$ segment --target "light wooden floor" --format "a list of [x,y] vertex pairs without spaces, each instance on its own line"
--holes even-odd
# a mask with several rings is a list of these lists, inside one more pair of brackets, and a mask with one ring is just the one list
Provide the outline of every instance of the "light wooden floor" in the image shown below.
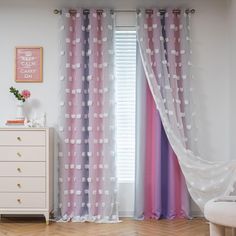
[[[49,236],[47,235],[56,236],[125,236],[209,236],[208,224],[205,220],[201,219],[185,220],[176,220],[172,221],[164,220],[156,221],[152,220],[148,221],[136,221],[129,219],[122,219],[123,222],[118,224],[105,224],[83,223],[52,223],[48,226],[46,226],[43,219],[15,218],[2,218],[0,225],[0,236]],[[225,235],[230,236],[229,232]]]

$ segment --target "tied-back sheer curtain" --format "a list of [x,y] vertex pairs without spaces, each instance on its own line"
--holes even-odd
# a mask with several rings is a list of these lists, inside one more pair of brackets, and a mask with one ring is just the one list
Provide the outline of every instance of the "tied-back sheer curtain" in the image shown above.
[[197,151],[196,144],[194,119],[195,113],[193,110],[192,93],[193,89],[191,82],[192,82],[190,54],[191,54],[190,43],[190,14],[186,14],[183,9],[178,13],[173,12],[173,9],[167,9],[166,14],[161,14],[159,9],[153,9],[147,13],[143,8],[137,16],[137,31],[138,43],[143,65],[150,89],[160,116],[169,141],[178,158],[179,163],[185,177],[189,192],[197,204],[202,209],[207,201],[217,196],[221,196],[230,190],[236,177],[236,170],[234,162],[210,162],[200,157]]
[[113,50],[113,17],[108,10],[99,11],[92,9],[86,13],[81,9],[76,9],[76,13],[72,14],[64,8],[60,20],[60,61],[61,99],[60,106],[59,147],[59,204],[62,220],[67,221],[71,220],[80,222],[87,221],[99,222],[100,223],[118,222],[117,203],[117,188],[115,150],[114,136],[115,132],[115,123],[114,114],[115,106],[114,95]]

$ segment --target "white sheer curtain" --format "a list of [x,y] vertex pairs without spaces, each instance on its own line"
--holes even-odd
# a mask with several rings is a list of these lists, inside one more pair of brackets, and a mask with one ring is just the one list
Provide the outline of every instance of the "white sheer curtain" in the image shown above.
[[179,14],[173,13],[173,9],[168,9],[165,14],[160,14],[158,9],[152,9],[152,13],[146,13],[146,10],[141,10],[137,17],[138,44],[143,64],[147,79],[164,127],[170,143],[178,158],[182,170],[185,177],[189,192],[196,203],[202,209],[207,201],[213,198],[224,195],[231,191],[234,182],[236,178],[236,167],[235,162],[209,162],[197,153],[194,135],[194,117],[195,113],[192,110],[192,90],[191,79],[192,81],[190,56],[191,52],[190,47],[190,14],[186,14],[184,10]]
[[101,223],[114,223],[119,222],[118,214],[117,193],[116,160],[115,135],[115,92],[114,87],[115,83],[113,70],[114,46],[114,18],[109,9],[105,9],[101,12],[96,9],[90,9],[89,13],[78,7],[73,15],[68,9],[63,9],[60,19],[60,71],[61,89],[59,137],[59,191],[59,204],[62,221],[70,221],[82,222],[87,221]]

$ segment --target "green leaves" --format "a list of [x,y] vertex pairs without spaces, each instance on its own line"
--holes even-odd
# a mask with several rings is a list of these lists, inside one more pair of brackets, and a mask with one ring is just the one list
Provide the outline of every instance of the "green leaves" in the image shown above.
[[20,91],[14,88],[15,87],[10,87],[10,93],[14,94],[16,98],[20,101],[21,101],[25,102],[25,98],[18,92]]

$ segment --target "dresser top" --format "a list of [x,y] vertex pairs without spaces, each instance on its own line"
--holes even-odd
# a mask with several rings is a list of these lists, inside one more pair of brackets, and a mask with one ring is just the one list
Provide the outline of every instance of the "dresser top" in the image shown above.
[[12,130],[16,131],[14,130],[25,131],[43,131],[48,130],[53,128],[48,127],[42,128],[37,128],[21,127],[0,127],[0,131],[14,131]]

